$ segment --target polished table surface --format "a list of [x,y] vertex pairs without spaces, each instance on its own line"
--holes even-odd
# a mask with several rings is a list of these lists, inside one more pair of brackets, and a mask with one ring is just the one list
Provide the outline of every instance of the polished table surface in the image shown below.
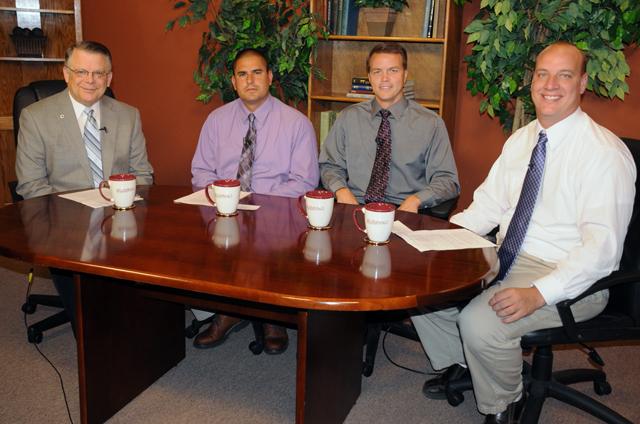
[[[256,211],[241,211],[237,217],[216,219],[214,208],[175,204],[173,200],[190,193],[189,187],[138,187],[143,199],[132,211],[119,212],[105,208],[97,219],[91,217],[93,209],[55,195],[33,199],[0,209],[0,253],[42,265],[213,294],[289,307],[325,310],[358,311],[404,309],[430,304],[475,290],[491,267],[480,249],[420,253],[394,234],[389,244],[381,247],[367,246],[352,220],[353,205],[336,204],[330,231],[308,231],[305,219],[296,207],[296,199],[255,194],[241,201],[262,206]],[[395,217],[412,229],[441,229],[455,227],[444,221],[417,214],[397,212]],[[87,247],[87,233],[100,231],[102,240]],[[379,275],[390,273],[386,278],[374,278],[377,266]],[[114,223],[125,229],[113,228]]]
[[[0,254],[34,263],[74,271],[79,325],[77,329],[82,422],[103,422],[184,357],[183,316],[181,303],[281,322],[298,329],[296,422],[340,422],[345,418],[360,392],[360,365],[365,318],[362,312],[399,310],[466,299],[479,291],[481,281],[489,275],[492,263],[480,249],[420,253],[394,234],[386,246],[367,246],[351,219],[355,206],[335,204],[330,230],[310,231],[295,199],[255,194],[241,201],[261,206],[257,211],[242,211],[234,218],[215,217],[215,208],[176,204],[172,201],[193,191],[189,187],[154,186],[137,188],[143,198],[133,210],[93,209],[55,195],[27,200],[0,209]],[[447,229],[455,226],[439,219],[398,211],[395,216],[411,229]],[[133,308],[146,310],[132,330],[130,321],[120,318],[122,310]],[[146,349],[167,356],[149,361]],[[118,377],[131,379],[126,394]],[[105,367],[106,357],[113,363]]]

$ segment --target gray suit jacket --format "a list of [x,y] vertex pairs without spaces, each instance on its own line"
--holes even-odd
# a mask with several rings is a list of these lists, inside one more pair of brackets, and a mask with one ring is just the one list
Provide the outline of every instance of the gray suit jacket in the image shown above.
[[[89,162],[80,130],[67,89],[26,107],[21,113],[16,160],[16,172],[18,179],[17,192],[25,198],[30,198],[56,192],[89,188],[93,187]],[[144,136],[141,129],[139,110],[106,96],[100,100],[101,114],[101,127],[106,129],[101,134],[103,172],[105,179],[114,174],[123,173],[132,173],[136,175],[138,184],[147,185],[153,182],[153,169],[148,161]]]

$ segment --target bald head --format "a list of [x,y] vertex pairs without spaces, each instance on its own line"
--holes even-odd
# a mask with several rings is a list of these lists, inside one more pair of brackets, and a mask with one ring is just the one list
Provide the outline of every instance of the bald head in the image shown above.
[[573,44],[566,41],[557,41],[544,48],[538,55],[536,59],[536,63],[547,54],[556,52],[560,52],[563,54],[574,56],[579,62],[579,68],[582,74],[586,73],[586,69],[587,61],[586,55]]

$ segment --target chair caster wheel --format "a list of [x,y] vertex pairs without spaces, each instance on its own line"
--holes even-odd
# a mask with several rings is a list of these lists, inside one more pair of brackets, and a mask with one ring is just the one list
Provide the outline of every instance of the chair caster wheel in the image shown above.
[[464,400],[464,396],[462,393],[455,391],[447,391],[446,396],[447,394],[447,400],[450,405],[454,407],[455,407],[461,404]]
[[370,377],[372,374],[373,370],[373,366],[363,363],[362,370],[362,375],[366,377]]
[[249,346],[249,349],[254,355],[258,355],[262,353],[264,349],[264,347],[262,344],[255,341],[252,341]]
[[29,303],[24,303],[21,308],[22,311],[27,314],[33,314],[36,310],[37,305],[36,305]]
[[594,389],[595,393],[601,396],[610,394],[612,392],[612,388],[610,384],[606,381],[603,381],[599,382],[594,382]]
[[43,341],[43,333],[40,331],[29,328],[27,334],[29,343],[38,344]]

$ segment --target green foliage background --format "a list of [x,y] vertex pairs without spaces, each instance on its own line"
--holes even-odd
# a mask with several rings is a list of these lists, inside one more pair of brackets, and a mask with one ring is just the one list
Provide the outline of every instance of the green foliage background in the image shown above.
[[[558,40],[564,40],[574,43],[589,57],[588,68],[589,79],[587,88],[600,96],[624,100],[624,95],[630,91],[625,79],[631,72],[623,53],[625,46],[637,44],[640,36],[640,0],[482,0],[480,12],[464,31],[468,34],[467,43],[473,44],[472,54],[464,58],[468,67],[468,79],[467,88],[474,95],[484,96],[479,110],[492,117],[497,116],[505,129],[509,131],[523,125],[533,117],[534,111],[530,96],[530,86],[535,56],[547,45]],[[521,102],[524,119],[514,121],[517,99]],[[460,5],[466,0],[456,0]]]
[[181,11],[181,15],[167,23],[166,30],[172,30],[176,24],[181,27],[207,19],[209,20],[208,31],[203,33],[201,46],[199,50],[199,64],[193,78],[200,88],[198,100],[206,103],[216,94],[220,95],[224,102],[232,101],[236,96],[231,84],[231,64],[237,53],[246,48],[256,48],[266,53],[274,76],[274,83],[271,88],[272,94],[288,103],[296,104],[306,99],[308,92],[308,79],[310,72],[318,73],[318,70],[311,65],[309,59],[314,52],[319,38],[326,37],[327,33],[314,14],[310,14],[308,1],[302,0],[222,0],[218,6],[211,0],[175,1],[174,8]]

